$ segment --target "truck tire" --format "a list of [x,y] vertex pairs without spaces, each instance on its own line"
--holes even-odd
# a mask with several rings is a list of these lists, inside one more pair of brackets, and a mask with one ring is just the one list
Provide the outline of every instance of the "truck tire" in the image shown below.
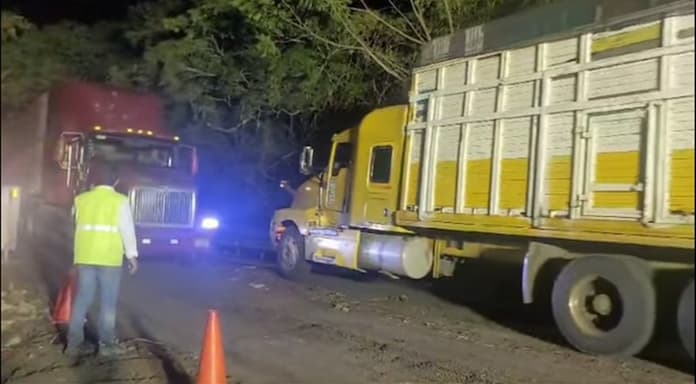
[[304,253],[304,239],[295,226],[288,226],[281,237],[277,252],[277,263],[280,274],[287,279],[296,280],[300,280],[311,272],[311,265],[305,260]]
[[565,266],[555,281],[552,291],[552,311],[557,326],[567,341],[578,350],[591,354],[629,356],[639,353],[650,341],[654,331],[656,319],[656,295],[649,266],[636,258],[625,256],[592,255],[576,259]]
[[679,334],[681,341],[686,350],[692,359],[694,359],[694,283],[692,279],[691,281],[684,290],[680,298],[677,317]]

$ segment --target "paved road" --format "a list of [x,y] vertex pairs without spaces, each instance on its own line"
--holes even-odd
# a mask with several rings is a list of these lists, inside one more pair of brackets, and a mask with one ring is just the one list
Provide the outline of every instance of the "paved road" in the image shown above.
[[[598,358],[574,352],[563,344],[546,317],[539,318],[518,304],[518,282],[513,280],[518,271],[502,271],[493,276],[472,273],[467,285],[457,287],[459,302],[436,295],[441,290],[427,282],[414,283],[377,278],[359,279],[322,273],[313,274],[306,282],[292,282],[281,279],[265,265],[250,265],[242,260],[226,260],[204,266],[193,266],[170,262],[144,262],[136,276],[124,276],[118,323],[122,337],[153,341],[150,345],[168,373],[168,382],[190,384],[200,346],[208,309],[217,309],[221,316],[227,367],[232,383],[365,383],[369,382],[550,383],[558,384],[585,383],[693,383],[693,375],[678,368],[687,365],[678,346],[668,350],[669,363],[661,363],[662,359],[621,359]],[[36,260],[37,284],[46,287],[46,294],[53,294],[61,282],[66,267],[65,246],[49,242],[37,245]]]

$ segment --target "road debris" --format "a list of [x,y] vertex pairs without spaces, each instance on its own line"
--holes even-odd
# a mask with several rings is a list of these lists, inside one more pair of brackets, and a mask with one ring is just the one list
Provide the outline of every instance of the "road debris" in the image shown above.
[[[31,324],[35,321],[40,321],[47,318],[47,303],[44,301],[30,295],[28,291],[24,289],[15,289],[14,284],[10,284],[8,288],[2,290],[1,306],[2,320],[1,325],[3,340],[8,340],[3,343],[3,347],[15,345],[15,334],[21,334],[33,327]],[[14,343],[8,343],[11,339]]]
[[332,303],[332,307],[337,310],[339,310],[343,312],[350,312],[350,306],[345,302],[335,302],[337,303]]

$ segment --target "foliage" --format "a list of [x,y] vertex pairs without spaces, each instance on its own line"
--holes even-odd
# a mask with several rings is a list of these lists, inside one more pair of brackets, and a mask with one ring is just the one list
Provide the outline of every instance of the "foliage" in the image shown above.
[[127,35],[135,47],[143,50],[143,60],[141,65],[111,72],[113,78],[117,83],[130,82],[142,87],[160,89],[175,102],[189,104],[193,121],[228,130],[242,126],[246,122],[271,118],[297,122],[312,116],[320,111],[333,108],[346,108],[375,98],[371,95],[383,96],[390,86],[385,77],[345,49],[339,49],[304,37],[300,30],[285,22],[290,16],[277,7],[274,1],[231,0],[227,1],[213,0],[191,3],[177,0],[142,4],[133,9],[131,26]]
[[[395,93],[405,94],[410,67],[420,45],[437,36],[488,18],[503,4],[521,2],[497,0],[385,0],[379,8],[366,0],[162,0],[154,2],[143,2],[133,7],[129,19],[122,26],[100,24],[90,27],[67,22],[38,29],[16,14],[3,12],[3,80],[12,73],[9,84],[3,84],[3,99],[18,103],[55,82],[68,77],[103,79],[107,73],[112,82],[161,92],[168,97],[173,112],[186,121],[234,133],[247,122],[271,119],[304,126],[313,121],[320,111],[347,109],[384,103]],[[118,37],[126,36],[132,51],[123,52]],[[131,61],[130,52],[139,58]]]
[[16,107],[22,105],[57,82],[71,78],[101,81],[105,79],[109,64],[115,64],[124,59],[113,40],[117,30],[114,25],[100,24],[90,27],[75,23],[65,22],[40,28],[36,27],[19,15],[3,12],[1,59],[2,64],[2,107]]
[[308,125],[322,111],[382,104],[396,93],[405,94],[410,69],[420,46],[433,38],[491,17],[504,6],[526,4],[530,0],[385,0],[379,8],[366,0],[163,0],[138,4],[132,10],[126,35],[134,48],[142,51],[142,62],[137,65],[117,68],[111,71],[112,81],[162,91],[176,105],[185,105],[189,121],[234,133],[248,122],[271,119]]
[[[371,7],[366,0],[351,1],[335,0],[300,1],[299,7],[287,0],[280,0],[281,4],[292,16],[290,23],[310,36],[331,45],[348,48],[362,55],[392,77],[397,81],[407,81],[411,65],[420,46],[430,41],[435,37],[450,33],[469,24],[489,18],[492,13],[504,1],[500,0],[410,0],[406,1],[387,0],[387,6],[380,8]],[[329,33],[305,17],[308,11],[324,10],[330,19],[329,23],[339,27],[339,34]]]
[[1,16],[1,40],[3,43],[15,40],[24,32],[35,27],[24,17],[15,13],[7,11],[2,11]]
[[[379,102],[393,86],[392,80],[373,64],[350,50],[334,46],[315,39],[288,22],[293,15],[273,0],[206,0],[202,1],[168,0],[154,3],[143,3],[133,8],[126,35],[134,48],[142,51],[142,61],[137,65],[112,69],[110,77],[116,84],[128,84],[147,89],[156,89],[168,97],[171,109],[177,117],[172,122],[172,126],[206,127],[225,132],[224,140],[241,150],[226,154],[226,164],[244,179],[273,179],[267,173],[306,139],[307,128],[321,111],[351,108],[356,105]],[[224,150],[216,146],[216,134],[197,129],[198,144],[223,155]],[[338,29],[327,24],[321,28],[339,33]],[[325,15],[318,13],[315,20],[320,21]],[[250,152],[241,148],[254,148]]]

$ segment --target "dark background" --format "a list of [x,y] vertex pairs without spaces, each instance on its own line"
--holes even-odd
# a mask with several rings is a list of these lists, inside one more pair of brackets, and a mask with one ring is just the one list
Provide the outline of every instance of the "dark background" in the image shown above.
[[25,0],[4,0],[2,3],[2,8],[17,11],[27,18],[40,25],[52,23],[66,19],[87,23],[93,23],[98,21],[115,20],[123,19],[127,16],[128,9],[131,5],[146,1],[124,0],[103,0],[99,1],[87,0],[65,0],[61,1]]

